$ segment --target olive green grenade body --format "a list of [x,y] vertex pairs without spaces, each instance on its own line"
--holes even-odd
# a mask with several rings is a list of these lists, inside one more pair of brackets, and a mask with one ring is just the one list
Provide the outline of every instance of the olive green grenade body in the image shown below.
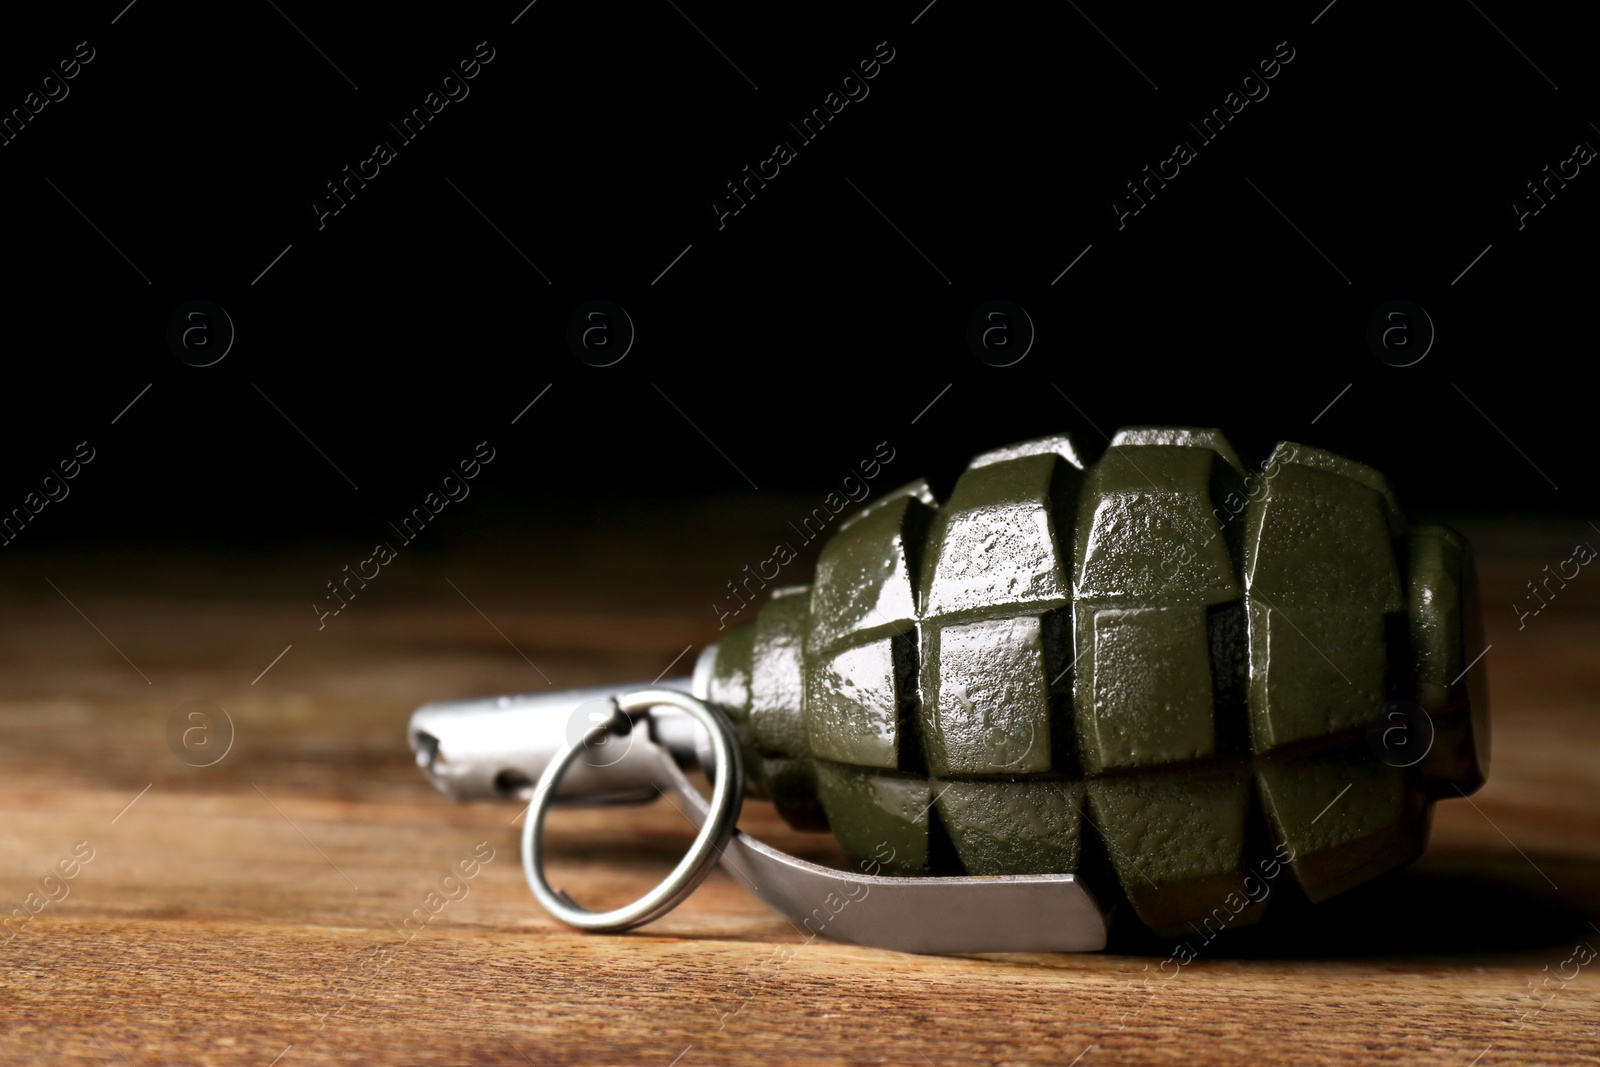
[[1280,444],[1261,468],[1247,471],[1219,431],[1140,428],[1119,431],[1102,457],[1090,464],[1068,435],[1026,442],[975,457],[942,504],[921,480],[889,494],[842,523],[822,550],[812,586],[777,590],[755,620],[732,629],[706,661],[710,699],[727,711],[739,732],[752,794],[768,796],[792,825],[831,830],[851,858],[892,874],[1083,874],[1107,907],[1121,898],[1156,933],[1259,919],[1273,878],[1292,877],[1312,901],[1325,899],[1417,858],[1425,844],[1433,799],[1475,791],[1488,769],[1487,707],[1470,548],[1447,527],[1408,526],[1383,475],[1348,459],[1302,445]]

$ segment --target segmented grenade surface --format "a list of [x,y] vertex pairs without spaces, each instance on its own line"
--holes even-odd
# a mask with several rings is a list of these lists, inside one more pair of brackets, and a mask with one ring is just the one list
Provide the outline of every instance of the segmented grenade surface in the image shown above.
[[[1306,446],[1281,443],[1262,467],[1248,472],[1218,431],[1144,428],[1119,431],[1100,460],[1088,465],[1069,435],[1026,442],[974,458],[942,507],[922,480],[890,493],[841,524],[822,551],[813,586],[777,590],[755,621],[728,631],[711,666],[711,695],[739,725],[751,780],[796,826],[831,827],[844,849],[874,872],[1004,874],[1081,871],[1099,895],[1124,896],[1144,923],[1159,932],[1255,921],[1285,870],[1317,901],[1416,858],[1424,846],[1433,797],[1481,785],[1487,756],[1486,703],[1465,671],[1475,614],[1468,547],[1446,527],[1408,527],[1383,476],[1361,464]],[[1396,701],[1414,701],[1428,716],[1400,716]]]

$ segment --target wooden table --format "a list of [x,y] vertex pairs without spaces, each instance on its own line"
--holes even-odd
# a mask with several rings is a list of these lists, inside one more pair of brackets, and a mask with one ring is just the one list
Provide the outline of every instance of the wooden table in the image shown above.
[[[928,958],[807,939],[719,870],[691,901],[652,926],[625,936],[583,935],[559,926],[533,903],[519,868],[515,807],[451,804],[414,767],[402,733],[410,710],[429,699],[650,677],[717,636],[710,600],[791,511],[711,503],[647,531],[602,519],[547,532],[535,545],[477,540],[452,553],[409,550],[320,631],[310,601],[353,555],[346,543],[284,556],[7,556],[0,576],[0,898],[7,912],[55,895],[0,948],[0,1058],[9,1063],[422,1064],[929,1063],[1573,1064],[1600,1060],[1600,966],[1577,966],[1575,945],[1600,946],[1600,581],[1585,573],[1520,631],[1509,605],[1524,582],[1568,555],[1584,526],[1473,527],[1483,559],[1495,723],[1492,779],[1474,800],[1440,803],[1426,859],[1385,886],[1326,905],[1301,927],[1206,947],[1190,965],[1162,970],[1165,953]],[[668,805],[554,815],[553,879],[590,905],[622,902],[658,880],[687,844],[690,829]],[[168,749],[168,717],[188,700],[213,700],[233,721],[233,747],[212,767],[188,766]],[[762,803],[748,805],[743,827],[800,855],[827,857],[828,842],[788,830]],[[493,857],[468,880],[441,881],[476,851]],[[75,877],[40,884],[60,860]]]

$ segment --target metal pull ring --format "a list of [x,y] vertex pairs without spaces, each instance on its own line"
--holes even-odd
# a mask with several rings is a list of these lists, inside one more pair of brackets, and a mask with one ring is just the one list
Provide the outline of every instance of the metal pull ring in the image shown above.
[[[662,917],[689,896],[710,873],[736,829],[744,792],[744,772],[740,750],[731,724],[719,709],[685,693],[662,689],[645,689],[617,696],[615,713],[605,722],[591,728],[580,742],[566,744],[544,769],[532,795],[522,834],[522,865],[531,891],[548,912],[567,924],[588,930],[619,932],[643,925]],[[623,717],[633,722],[653,707],[664,705],[683,710],[707,729],[714,759],[710,813],[685,856],[662,883],[634,902],[606,912],[594,912],[580,906],[563,891],[550,888],[543,867],[545,818],[563,776],[577,754],[596,738],[621,726]]]

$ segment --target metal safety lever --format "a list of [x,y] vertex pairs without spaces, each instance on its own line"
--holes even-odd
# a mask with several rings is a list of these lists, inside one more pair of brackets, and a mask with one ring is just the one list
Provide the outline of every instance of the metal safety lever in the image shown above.
[[[419,766],[442,792],[456,799],[529,800],[523,832],[523,864],[530,886],[547,910],[576,927],[614,931],[635,927],[659,918],[695,890],[717,860],[754,893],[806,932],[858,944],[922,953],[1100,950],[1106,944],[1107,920],[1093,896],[1074,874],[932,877],[903,877],[834,869],[799,859],[735,829],[744,784],[738,737],[723,711],[705,700],[704,680],[684,677],[658,685],[611,686],[430,704],[414,712],[407,732]],[[590,912],[543,880],[543,820],[549,806],[642,803],[672,792],[684,800],[679,809],[701,830],[687,856],[656,889],[631,905],[604,913]],[[700,767],[715,786],[709,803],[686,778],[682,768]]]

